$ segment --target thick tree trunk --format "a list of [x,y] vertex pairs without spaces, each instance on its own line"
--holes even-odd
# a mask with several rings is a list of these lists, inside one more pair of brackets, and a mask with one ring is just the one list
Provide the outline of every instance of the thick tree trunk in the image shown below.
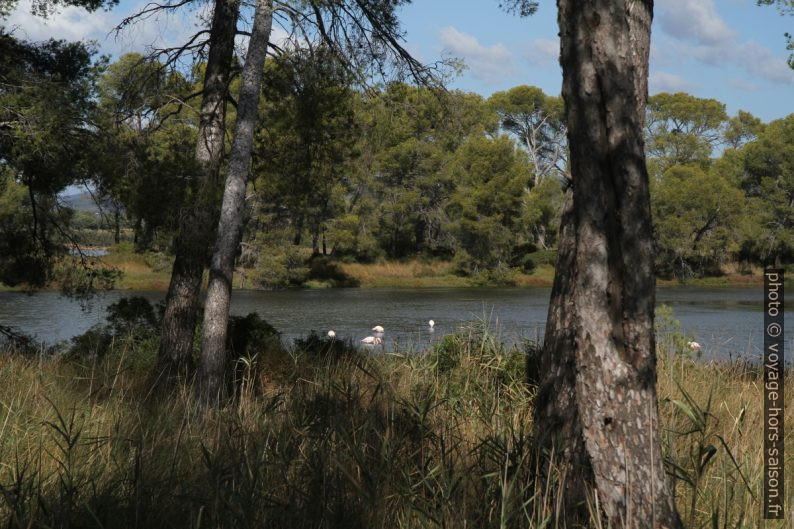
[[216,223],[220,189],[219,174],[223,156],[226,100],[231,73],[236,26],[239,10],[239,0],[216,0],[210,32],[210,47],[205,73],[196,155],[198,174],[192,185],[193,199],[180,219],[179,231],[174,244],[175,258],[166,302],[159,353],[158,377],[183,374],[189,369],[192,361],[193,340],[203,271],[207,263]]
[[206,405],[225,397],[227,353],[226,349],[227,331],[235,256],[242,237],[246,186],[250,168],[251,154],[265,60],[272,24],[273,0],[258,0],[255,12],[253,27],[243,70],[235,131],[217,233],[215,249],[210,270],[210,278],[204,312],[202,345],[198,379],[196,389],[200,401]]
[[645,111],[652,0],[597,0],[590,2],[558,0],[563,86],[571,158],[572,190],[567,193],[554,287],[552,293],[541,368],[542,377],[535,412],[535,434],[539,447],[547,454],[553,454],[566,476],[565,511],[569,525],[585,522],[587,509],[581,504],[595,492],[605,520],[614,528],[681,528],[672,493],[666,483],[660,448],[656,384],[656,363],[653,327],[655,288],[649,192],[642,132]]

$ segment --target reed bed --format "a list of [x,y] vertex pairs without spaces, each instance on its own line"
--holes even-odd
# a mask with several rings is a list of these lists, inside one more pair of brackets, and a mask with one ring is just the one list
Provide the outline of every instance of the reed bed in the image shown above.
[[[312,336],[287,349],[274,345],[249,347],[236,362],[233,402],[205,412],[194,407],[189,386],[179,386],[166,393],[151,394],[147,380],[157,342],[148,334],[116,337],[103,355],[21,355],[9,350],[0,355],[0,525],[9,528],[202,528],[206,527],[341,528],[554,528],[562,483],[552,480],[542,486],[533,479],[538,469],[531,448],[533,386],[526,381],[527,347],[506,349],[484,324],[474,324],[422,354],[377,354],[360,352],[350,344]],[[670,482],[675,486],[679,508],[687,528],[754,528],[763,526],[761,510],[763,380],[757,366],[745,363],[702,363],[679,350],[682,337],[671,331],[661,340],[659,382],[665,458]],[[794,454],[790,435],[787,439],[788,480],[786,505],[794,505],[791,459]],[[764,527],[794,527],[791,509],[787,519]]]

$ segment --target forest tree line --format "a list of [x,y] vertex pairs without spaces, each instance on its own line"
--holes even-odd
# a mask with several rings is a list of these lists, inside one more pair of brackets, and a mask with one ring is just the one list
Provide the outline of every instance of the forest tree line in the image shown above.
[[[332,56],[321,48],[310,51],[297,49],[267,60],[248,192],[246,228],[238,263],[254,270],[255,281],[264,288],[303,284],[315,257],[360,262],[414,258],[449,260],[457,273],[499,282],[517,270],[529,272],[539,263],[553,264],[564,188],[569,183],[563,101],[532,86],[520,86],[485,97],[457,90],[447,91],[395,82],[362,89]],[[117,242],[129,233],[137,250],[169,252],[180,216],[190,197],[189,176],[196,173],[195,150],[199,100],[204,72],[201,63],[188,72],[171,70],[159,62],[131,52],[111,63],[82,43],[27,43],[2,34],[3,63],[0,187],[0,280],[9,284],[42,284],[53,277],[52,257],[76,242],[88,242],[77,227],[112,229]],[[794,256],[794,114],[767,124],[744,110],[731,117],[722,102],[681,93],[660,93],[649,98],[645,134],[651,189],[657,274],[683,278],[719,274],[724,265],[785,264]],[[74,213],[59,199],[64,188],[83,183],[103,208],[94,219]],[[227,112],[227,148],[236,114],[233,104]],[[238,82],[232,81],[232,99],[239,90]]]

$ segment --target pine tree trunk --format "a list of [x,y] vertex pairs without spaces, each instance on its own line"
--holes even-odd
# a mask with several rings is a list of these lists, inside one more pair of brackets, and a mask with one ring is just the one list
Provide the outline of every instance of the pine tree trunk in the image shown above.
[[120,207],[117,205],[115,205],[114,214],[114,243],[119,245],[120,241]]
[[312,234],[312,256],[316,256],[320,254],[320,235],[319,224],[315,223],[313,227]]
[[205,73],[196,155],[198,174],[192,185],[193,199],[180,219],[179,231],[174,244],[175,256],[163,320],[158,366],[158,377],[183,374],[191,368],[193,343],[202,275],[207,262],[216,224],[220,190],[219,174],[223,155],[227,90],[230,81],[237,19],[239,11],[239,0],[216,0],[210,32],[210,47]]
[[297,220],[295,226],[295,234],[293,240],[293,245],[297,246],[301,245],[302,241],[303,227],[304,223],[304,219],[303,215],[300,215]]
[[272,0],[258,0],[255,12],[253,27],[242,75],[237,118],[217,233],[204,312],[202,344],[198,378],[196,389],[200,401],[206,405],[226,397],[227,331],[235,256],[242,236],[245,202],[246,184],[250,170],[251,154],[265,60],[272,24]]
[[649,191],[642,133],[646,100],[652,0],[597,0],[590,2],[558,0],[563,83],[573,188],[566,196],[556,274],[549,311],[534,429],[539,448],[554,457],[566,474],[565,523],[573,525],[587,521],[586,497],[595,493],[607,525],[617,528],[681,528],[681,524],[665,476],[660,449],[659,425],[656,388],[656,361],[653,328],[655,288]]

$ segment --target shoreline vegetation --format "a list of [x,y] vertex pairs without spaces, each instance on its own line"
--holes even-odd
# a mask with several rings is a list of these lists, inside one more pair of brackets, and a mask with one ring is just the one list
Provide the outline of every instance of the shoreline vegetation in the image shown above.
[[[288,349],[281,345],[277,331],[256,317],[237,318],[230,328],[236,358],[232,375],[236,398],[224,407],[201,411],[192,398],[190,384],[177,384],[165,398],[149,394],[149,376],[157,351],[156,323],[131,303],[117,307],[107,326],[76,340],[70,351],[54,356],[8,350],[0,355],[0,460],[0,516],[11,527],[324,527],[328,528],[403,527],[542,527],[555,511],[563,484],[552,463],[533,459],[531,431],[537,346],[530,343],[509,349],[482,324],[473,324],[422,354],[380,354],[367,352],[348,343],[311,334]],[[744,362],[702,362],[689,355],[686,340],[671,313],[663,312],[657,319],[659,360],[658,385],[665,471],[686,527],[760,527],[763,460],[763,371]],[[794,437],[786,436],[787,467],[794,463]],[[539,469],[555,477],[545,489],[534,478]],[[794,503],[794,485],[788,477],[786,504]],[[787,519],[766,527],[787,527],[794,522],[790,511]],[[786,392],[794,391],[792,373],[788,373]]]
[[[324,258],[324,268],[317,272],[317,277],[311,277],[293,288],[324,288],[347,287],[372,288],[454,288],[514,286],[519,287],[551,287],[554,277],[553,254],[544,256],[544,260],[535,266],[531,273],[510,269],[505,273],[497,275],[486,273],[474,276],[463,276],[455,273],[453,263],[449,261],[415,259],[395,261],[386,260],[372,263],[347,263]],[[114,285],[113,290],[146,291],[166,291],[169,283],[172,258],[166,254],[153,252],[137,253],[126,244],[112,246],[84,248],[95,251],[107,250],[108,254],[97,258],[104,266],[120,271],[121,275]],[[657,278],[657,286],[734,287],[747,287],[763,285],[763,268],[752,267],[741,270],[739,266],[731,264],[723,268],[722,275],[706,277],[696,277],[684,280],[673,278]],[[234,277],[234,290],[268,290],[257,283],[254,270],[249,268],[237,268]],[[23,287],[15,288],[0,283],[0,291],[20,291]],[[62,263],[62,267],[77,266],[76,257],[68,257],[70,264]],[[57,280],[42,290],[60,290]],[[792,285],[794,278],[786,279],[786,286]]]

